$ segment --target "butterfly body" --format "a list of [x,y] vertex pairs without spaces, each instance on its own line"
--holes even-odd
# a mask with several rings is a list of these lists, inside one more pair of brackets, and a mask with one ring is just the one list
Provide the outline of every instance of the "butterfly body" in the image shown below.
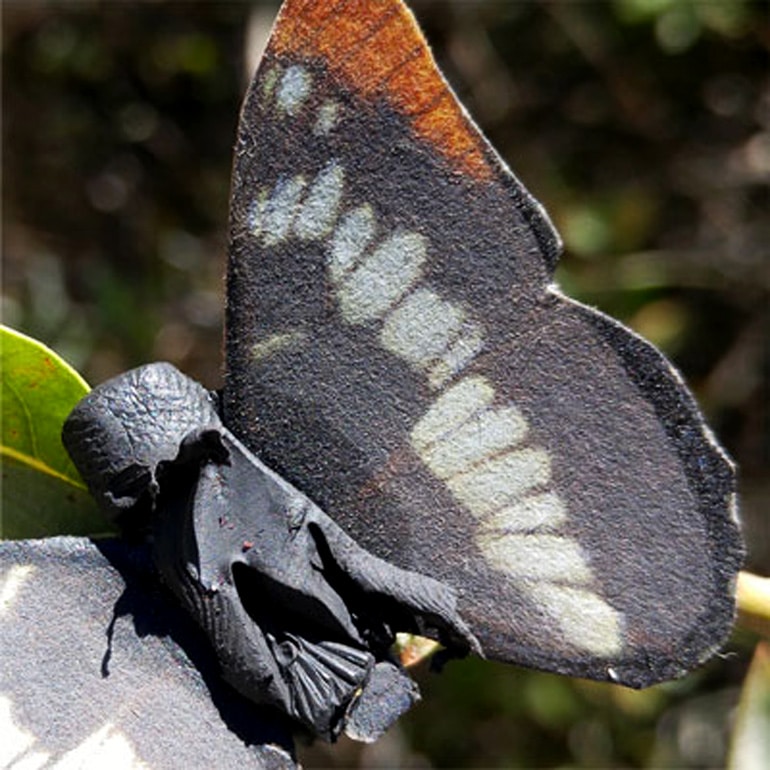
[[[64,426],[64,443],[106,514],[128,533],[149,528],[152,556],[160,576],[209,637],[226,680],[254,702],[276,705],[316,733],[333,740],[344,728],[362,740],[374,740],[420,696],[410,679],[388,654],[397,630],[434,634],[459,655],[479,647],[456,612],[456,597],[450,589],[435,580],[398,569],[364,551],[308,499],[267,468],[220,423],[213,396],[169,364],[151,364],[97,386],[74,410]],[[388,689],[373,706],[362,693],[370,684],[376,689],[387,681]],[[365,704],[363,721],[355,716],[361,700]]]

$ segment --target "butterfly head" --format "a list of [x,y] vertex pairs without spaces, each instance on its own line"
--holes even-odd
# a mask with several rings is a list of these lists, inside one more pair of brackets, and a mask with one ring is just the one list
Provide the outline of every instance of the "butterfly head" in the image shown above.
[[157,489],[157,475],[160,466],[175,459],[184,438],[197,428],[220,424],[210,393],[167,363],[157,363],[129,371],[96,388],[78,404],[65,422],[62,439],[78,470],[106,516],[123,528],[134,529],[149,511],[149,505]]

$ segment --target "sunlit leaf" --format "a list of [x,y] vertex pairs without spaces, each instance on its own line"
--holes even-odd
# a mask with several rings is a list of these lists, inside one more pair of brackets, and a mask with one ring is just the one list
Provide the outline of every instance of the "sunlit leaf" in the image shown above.
[[79,534],[103,532],[107,527],[62,445],[60,435],[64,420],[74,406],[88,391],[88,385],[76,372],[51,350],[34,340],[6,327],[0,327],[0,365],[2,392],[2,430],[0,448],[2,463],[2,503],[0,523],[0,536],[6,538],[30,537],[62,533]]
[[441,646],[433,640],[413,634],[401,633],[397,634],[396,645],[396,651],[402,664],[407,667],[415,666],[427,659],[437,651]]

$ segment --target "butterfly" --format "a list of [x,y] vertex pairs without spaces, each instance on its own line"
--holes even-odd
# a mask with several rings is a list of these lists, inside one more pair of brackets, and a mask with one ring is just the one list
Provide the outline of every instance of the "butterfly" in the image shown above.
[[609,317],[565,297],[551,281],[562,244],[547,215],[485,140],[443,78],[411,13],[400,0],[285,0],[243,107],[234,153],[227,282],[225,386],[217,398],[166,365],[154,365],[97,388],[70,418],[64,440],[94,493],[114,518],[153,529],[155,561],[167,584],[208,632],[229,682],[251,697],[273,703],[327,739],[344,730],[366,741],[377,737],[417,696],[387,650],[396,631],[410,630],[438,637],[455,656],[469,653],[554,672],[641,687],[681,675],[717,651],[733,623],[735,578],[743,558],[732,464],[713,438],[679,375],[655,348]]

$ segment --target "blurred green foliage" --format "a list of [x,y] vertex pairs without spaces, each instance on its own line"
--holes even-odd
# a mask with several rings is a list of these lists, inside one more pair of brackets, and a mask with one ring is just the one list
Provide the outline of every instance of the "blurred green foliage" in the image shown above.
[[[770,494],[770,401],[768,212],[770,167],[770,80],[768,76],[768,5],[750,0],[616,0],[600,3],[424,0],[412,3],[446,74],[500,153],[550,212],[565,240],[566,253],[556,276],[566,292],[619,317],[664,348],[686,374],[718,434],[740,465],[743,508],[753,570],[770,572],[770,534],[766,512]],[[134,365],[163,357],[214,388],[220,383],[223,290],[230,156],[241,95],[245,87],[244,54],[266,35],[276,4],[207,2],[98,3],[6,2],[3,8],[3,320],[55,347],[94,383]],[[717,660],[683,681],[637,693],[474,661],[451,664],[441,677],[421,673],[426,702],[375,746],[315,747],[302,753],[307,766],[424,767],[716,767],[724,764],[732,716],[753,640],[736,638],[737,655]]]

